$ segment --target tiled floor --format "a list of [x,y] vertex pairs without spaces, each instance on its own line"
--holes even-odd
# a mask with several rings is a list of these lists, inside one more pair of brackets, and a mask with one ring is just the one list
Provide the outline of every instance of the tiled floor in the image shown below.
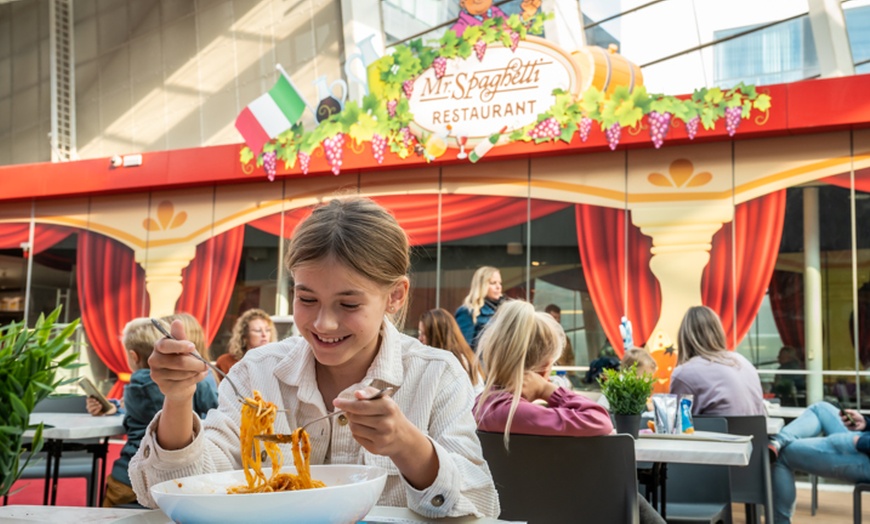
[[[793,524],[850,524],[852,520],[852,491],[839,491],[819,490],[819,507],[815,516],[811,516],[810,509],[811,493],[808,484],[804,487],[799,485],[796,512],[792,520]],[[744,506],[735,504],[732,510],[734,524],[746,524],[745,511]],[[870,523],[870,496],[865,496],[862,510],[864,521]]]

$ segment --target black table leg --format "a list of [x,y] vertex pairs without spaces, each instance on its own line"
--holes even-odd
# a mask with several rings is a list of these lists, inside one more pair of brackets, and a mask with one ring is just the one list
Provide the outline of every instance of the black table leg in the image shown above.
[[43,506],[48,505],[50,500],[52,472],[52,454],[50,450],[51,445],[49,441],[45,441],[44,446],[46,450],[46,470],[44,478],[45,483],[44,485]]
[[662,518],[666,520],[666,502],[667,498],[666,494],[667,474],[667,463],[660,463],[659,475],[660,495],[661,501],[660,510],[660,514]]
[[59,466],[62,453],[62,441],[50,440],[48,442],[49,447],[48,454],[49,458],[53,453],[54,455],[52,467],[53,471],[51,481],[51,498],[50,505],[55,506],[57,498],[57,490],[59,479]]

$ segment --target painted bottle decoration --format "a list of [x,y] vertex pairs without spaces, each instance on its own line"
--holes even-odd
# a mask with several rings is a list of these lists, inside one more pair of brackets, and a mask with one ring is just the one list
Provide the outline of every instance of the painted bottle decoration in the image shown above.
[[427,161],[431,161],[443,155],[447,149],[447,140],[450,129],[448,125],[448,129],[440,133],[433,133],[427,138],[424,144],[424,155]]
[[492,149],[506,130],[508,126],[504,126],[498,133],[492,135],[487,139],[480,142],[476,145],[468,157],[471,162],[475,163]]
[[[379,62],[385,59],[392,60],[391,56],[381,56],[376,49],[374,42],[375,35],[371,35],[356,43],[360,52],[352,55],[347,58],[345,64],[345,73],[350,82],[360,85],[365,94],[373,94],[379,98],[383,98],[384,83],[381,79],[380,75]],[[358,59],[367,73],[365,81],[355,73],[353,64]]]
[[[317,88],[317,96],[319,101],[315,111],[315,117],[318,123],[325,120],[335,113],[340,112],[343,108],[347,95],[347,85],[344,80],[338,79],[328,85],[326,74],[316,79],[313,83]],[[337,85],[341,88],[341,93],[338,97],[334,96],[334,86]]]

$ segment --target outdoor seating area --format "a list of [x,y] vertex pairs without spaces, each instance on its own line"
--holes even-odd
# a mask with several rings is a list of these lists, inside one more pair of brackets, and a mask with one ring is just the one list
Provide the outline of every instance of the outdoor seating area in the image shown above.
[[266,524],[559,524],[870,524],[870,0],[291,0],[0,0],[0,521],[111,524],[262,522]]

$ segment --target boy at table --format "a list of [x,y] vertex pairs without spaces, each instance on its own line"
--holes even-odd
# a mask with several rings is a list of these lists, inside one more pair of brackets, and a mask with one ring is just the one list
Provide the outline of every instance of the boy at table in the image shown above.
[[[124,424],[127,440],[106,481],[106,493],[102,505],[106,507],[135,503],[137,498],[132,488],[128,472],[129,461],[135,454],[150,422],[163,405],[163,395],[152,378],[148,364],[148,359],[159,336],[148,318],[137,318],[128,323],[123,330],[123,344],[127,352],[129,365],[133,372],[124,392]],[[217,391],[210,381],[202,381],[197,386],[194,398],[194,408],[202,419],[210,409],[217,407]],[[119,412],[117,406],[105,413],[101,413],[102,407],[94,398],[89,397],[87,401],[88,412],[93,415],[113,415]]]

